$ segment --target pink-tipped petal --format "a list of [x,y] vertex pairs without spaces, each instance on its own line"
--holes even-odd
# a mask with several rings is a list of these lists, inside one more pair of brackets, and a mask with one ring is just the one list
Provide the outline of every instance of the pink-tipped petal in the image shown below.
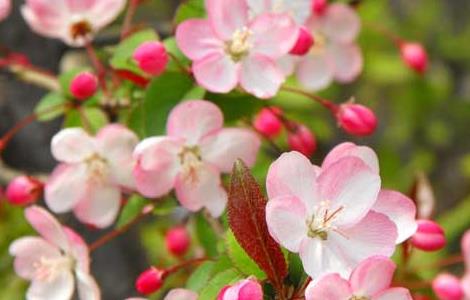
[[238,293],[238,297],[237,300],[263,300],[263,292],[262,287],[257,281],[250,279],[243,281]]
[[95,186],[90,186],[88,192],[82,200],[77,205],[74,209],[74,213],[81,222],[92,225],[99,228],[104,228],[110,226],[115,220],[119,212],[121,200],[121,194],[119,189],[114,186],[106,185],[97,185]]
[[35,264],[42,259],[47,258],[53,259],[60,258],[61,254],[59,249],[44,239],[39,237],[24,237],[14,241],[9,248],[9,254],[15,257],[14,266],[15,273],[22,278],[28,280],[34,280],[37,271]]
[[170,136],[185,138],[187,145],[196,145],[203,138],[209,135],[217,133],[223,127],[223,115],[220,109],[214,104],[208,101],[202,100],[191,100],[182,103],[175,107],[170,114],[167,125],[167,131]]
[[470,272],[467,266],[467,274],[463,277],[461,282],[462,284],[463,289],[466,297],[470,299]]
[[323,52],[321,53],[316,53],[308,54],[301,59],[299,63],[296,71],[296,75],[298,80],[306,89],[314,91],[320,90],[325,88],[329,86],[333,80],[334,72],[334,65]]
[[42,299],[53,300],[58,300],[71,299],[74,291],[74,277],[70,271],[63,271],[56,275],[55,279],[48,281],[32,281],[32,282],[26,294],[26,299],[31,300],[38,300]]
[[90,262],[89,251],[88,246],[81,236],[72,229],[68,227],[64,226],[63,229],[67,236],[69,245],[70,245],[69,253],[76,259],[75,263],[75,269],[81,270],[82,272],[89,273],[90,271]]
[[346,157],[339,160],[327,168],[323,170],[318,179],[318,183],[320,190],[321,198],[331,202],[331,208],[333,211],[341,208],[341,212],[335,221],[336,224],[345,226],[355,224],[363,218],[370,210],[376,201],[380,189],[381,181],[379,175],[373,172],[363,161],[356,157]]
[[468,271],[470,271],[470,230],[467,230],[463,236],[461,242],[461,246],[462,252],[464,259],[465,264]]
[[270,166],[266,181],[266,186],[269,199],[273,199],[282,196],[293,196],[300,200],[304,203],[307,212],[313,213],[313,208],[320,200],[317,195],[316,176],[316,172],[314,167],[306,157],[298,152],[291,152],[283,154]]
[[201,141],[201,153],[203,160],[215,165],[221,172],[227,173],[231,172],[234,163],[237,159],[241,159],[250,167],[254,165],[261,142],[259,138],[252,130],[233,128],[226,128],[213,135],[208,136]]
[[97,1],[94,1],[94,5],[90,9],[88,13],[89,17],[91,18],[93,22],[94,30],[97,31],[108,25],[116,19],[126,6],[126,0],[101,0]]
[[326,35],[331,39],[337,42],[344,43],[349,43],[353,41],[357,36],[360,30],[361,25],[360,23],[360,19],[355,10],[346,4],[338,3],[340,4],[333,4],[329,5],[323,17],[323,30]]
[[352,293],[348,281],[342,278],[337,274],[329,274],[322,277],[316,282],[311,282],[307,287],[305,294],[305,300],[347,300],[351,299]]
[[252,55],[244,59],[242,63],[240,77],[240,83],[243,89],[257,97],[263,99],[274,97],[277,93],[281,85],[285,79],[284,75],[277,65],[276,62],[265,56],[259,55]]
[[12,5],[11,0],[0,0],[0,21],[2,21],[8,17],[11,12]]
[[209,164],[201,164],[186,172],[183,172],[178,175],[176,180],[175,187],[177,197],[182,206],[191,211],[197,211],[204,207],[208,209],[212,216],[218,217],[222,214],[227,202],[227,194],[221,183],[219,172]]
[[374,205],[372,209],[377,212],[385,214],[396,224],[398,232],[397,244],[401,243],[411,237],[417,231],[416,212],[416,206],[413,201],[406,196],[398,192],[390,190],[381,190],[379,194],[377,202]]
[[353,272],[351,275],[350,282],[353,293],[357,295],[366,295],[370,297],[377,295],[390,287],[396,267],[395,263],[387,257],[379,256],[373,256],[361,262]]
[[361,50],[358,45],[354,44],[331,44],[328,48],[328,54],[330,59],[334,62],[334,78],[339,82],[344,83],[348,83],[353,81],[359,76],[363,69],[363,59]]
[[65,164],[59,164],[53,172],[45,186],[45,201],[50,210],[56,213],[62,213],[70,211],[85,195],[88,178],[87,166],[84,164],[73,164],[69,165]]
[[66,9],[62,1],[59,2],[60,5],[51,5],[47,2],[40,0],[27,0],[25,5],[21,6],[21,12],[24,18],[33,31],[44,36],[54,38],[60,38],[66,35],[67,25],[67,19]]
[[132,175],[132,171],[135,163],[132,157],[133,152],[138,142],[138,137],[131,131],[122,125],[114,124],[105,127],[99,131],[96,137],[98,146],[100,153],[108,162],[110,169],[110,175],[114,183],[121,186],[132,190],[135,186],[134,179]]
[[322,168],[327,168],[334,163],[340,159],[344,157],[351,156],[359,158],[376,173],[379,173],[379,165],[378,158],[375,152],[370,148],[366,146],[358,146],[353,143],[349,142],[345,142],[340,144],[331,150],[325,158],[322,164]]
[[77,163],[83,161],[94,153],[95,149],[94,141],[92,137],[81,128],[67,128],[62,130],[53,137],[51,144],[51,150],[53,155],[55,159],[62,162],[73,163]]
[[214,30],[221,39],[228,40],[231,38],[233,33],[238,29],[242,29],[247,24],[249,9],[246,0],[227,0],[223,1],[217,0],[206,0],[206,8],[211,25]]
[[397,288],[391,288],[384,291],[378,295],[372,298],[372,300],[411,300],[413,299],[408,289],[399,287],[395,287]]
[[101,294],[98,285],[93,277],[89,274],[84,272],[78,271],[75,272],[75,273],[77,281],[77,287],[79,298],[85,300],[100,300],[101,298]]
[[184,22],[179,25],[176,30],[176,40],[181,51],[189,58],[193,60],[201,60],[207,56],[217,53],[222,54],[224,45],[223,41],[217,38],[208,20],[201,20],[193,19]]
[[290,16],[286,14],[278,15],[280,14],[263,14],[255,19],[250,25],[249,28],[253,35],[252,37],[253,47],[249,52],[256,55],[260,55],[268,57],[272,59],[278,59],[287,54],[295,45],[299,34],[298,27]]
[[305,221],[307,218],[307,212],[305,206],[302,201],[293,196],[280,196],[275,198],[270,199],[266,207],[266,220],[270,234],[276,241],[291,252],[298,252],[303,239],[307,237],[306,233],[309,232]]
[[46,240],[53,245],[55,245],[65,251],[69,251],[69,245],[68,240],[66,234],[63,229],[61,224],[46,210],[38,206],[32,206],[25,209],[24,213],[26,218],[33,228]]
[[197,300],[198,296],[198,294],[193,291],[187,289],[177,288],[179,289],[174,289],[169,292],[165,297],[164,300]]
[[234,62],[224,53],[215,53],[207,56],[200,60],[195,61],[192,67],[192,70],[199,85],[212,92],[219,93],[228,93],[236,87],[238,80],[239,66]]

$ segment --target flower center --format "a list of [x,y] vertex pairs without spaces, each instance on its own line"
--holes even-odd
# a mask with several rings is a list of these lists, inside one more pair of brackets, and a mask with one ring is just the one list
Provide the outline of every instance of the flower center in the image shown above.
[[[315,212],[311,217],[306,220],[306,223],[308,228],[307,232],[307,236],[311,238],[318,238],[324,241],[328,239],[328,232],[332,230],[336,230],[336,227],[332,223],[337,217],[343,209],[343,206],[333,211],[329,209],[329,201],[322,201],[318,207],[316,207]],[[351,299],[354,300],[363,300],[361,299]]]
[[324,50],[328,42],[326,35],[319,31],[314,31],[313,34],[313,36],[315,40],[315,42],[312,48],[311,47],[311,52],[315,54],[321,54]]
[[73,40],[76,40],[80,38],[87,38],[92,32],[92,26],[88,21],[84,20],[80,20],[71,24],[70,29],[70,34]]
[[106,160],[101,156],[95,153],[88,158],[86,160],[87,167],[89,178],[93,181],[97,183],[104,182],[106,179],[108,175],[109,170],[108,169],[108,164]]
[[232,39],[225,44],[225,51],[231,58],[235,62],[237,62],[244,58],[249,52],[252,47],[252,45],[249,40],[252,34],[252,32],[247,28],[245,27],[240,30],[236,30],[232,35]]
[[202,165],[202,158],[200,152],[200,148],[197,146],[185,146],[179,154],[178,154],[182,168],[182,172],[184,177],[192,182],[196,182],[198,179],[197,172],[198,168]]
[[371,298],[364,296],[357,296],[353,295],[349,300],[368,300]]
[[34,270],[34,278],[39,281],[46,282],[50,282],[56,279],[58,275],[65,271],[71,270],[73,266],[74,262],[72,258],[68,256],[64,255],[57,258],[52,258],[42,257],[38,260],[33,263]]

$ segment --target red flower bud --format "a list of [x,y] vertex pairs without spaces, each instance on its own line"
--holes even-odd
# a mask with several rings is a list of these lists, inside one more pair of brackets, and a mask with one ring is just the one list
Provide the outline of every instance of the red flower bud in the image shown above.
[[311,156],[315,151],[317,147],[316,139],[311,130],[303,125],[300,125],[295,128],[294,132],[289,132],[288,137],[288,143],[291,149],[299,152],[307,156]]
[[368,108],[364,106],[359,104],[349,103],[344,104],[340,105],[336,116],[340,126],[347,132],[350,134],[360,136],[364,136],[372,134],[375,130],[377,126],[377,119],[374,113]]
[[175,227],[167,232],[165,239],[167,250],[171,253],[176,256],[181,256],[185,254],[188,250],[190,246],[191,242],[191,238],[188,232],[185,227]]
[[20,176],[13,179],[9,184],[6,190],[6,197],[9,202],[13,205],[18,205],[23,206],[31,204],[37,201],[41,195],[43,190],[43,184],[38,180],[32,177],[28,176]]
[[138,66],[145,72],[153,76],[157,76],[164,72],[169,61],[169,57],[167,52],[163,44],[157,41],[143,42],[135,51],[133,55],[133,59],[137,62]]
[[282,123],[279,117],[282,113],[280,109],[276,107],[269,108],[264,108],[258,113],[253,122],[253,125],[257,131],[269,138],[273,138],[277,136],[281,133],[282,127]]
[[433,290],[440,300],[462,300],[464,297],[464,293],[461,282],[458,278],[452,275],[448,274],[440,274],[433,280],[432,285]]
[[98,88],[98,81],[97,77],[93,74],[89,72],[82,72],[75,76],[71,83],[70,88],[71,93],[76,99],[80,100],[84,100],[93,96],[96,92]]
[[303,26],[302,25],[299,29],[299,33],[298,38],[294,47],[290,50],[290,54],[297,55],[301,56],[307,54],[310,49],[313,45],[314,43],[314,39],[312,35],[308,30],[308,29]]
[[135,285],[136,289],[140,294],[147,295],[151,294],[157,291],[162,287],[164,279],[164,271],[158,269],[154,267],[152,267],[140,274],[136,281]]
[[427,53],[425,49],[421,44],[417,43],[409,43],[405,42],[400,45],[400,49],[402,58],[406,65],[417,72],[421,74],[425,72],[427,68],[428,64],[428,58]]
[[417,248],[424,251],[435,251],[443,248],[446,244],[446,240],[444,231],[439,224],[433,221],[429,220],[418,220],[418,225],[417,232],[413,236],[411,240],[412,245]]
[[313,14],[321,15],[325,12],[328,5],[327,0],[312,0],[311,5]]

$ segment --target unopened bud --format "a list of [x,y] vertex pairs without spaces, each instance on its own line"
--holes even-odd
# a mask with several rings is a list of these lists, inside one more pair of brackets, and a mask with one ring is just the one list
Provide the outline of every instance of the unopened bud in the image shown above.
[[165,272],[154,267],[152,267],[140,274],[136,281],[135,287],[140,294],[147,295],[151,294],[157,291],[162,287],[164,279],[163,276]]
[[149,42],[145,42],[138,47],[135,51],[133,55],[133,59],[137,62],[138,66],[145,72],[153,76],[157,76],[164,72],[168,63],[169,59],[168,54],[163,44],[157,41],[151,41]]
[[13,205],[25,206],[33,203],[37,201],[42,194],[43,190],[43,183],[36,179],[32,177],[28,176],[20,176],[13,179],[9,184],[6,190],[6,197],[9,202]]
[[182,256],[187,252],[189,248],[191,243],[191,239],[189,234],[185,227],[176,227],[169,230],[166,235],[165,239],[167,250],[171,253],[176,256]]
[[282,113],[280,109],[276,107],[271,107],[269,108],[263,108],[256,116],[253,122],[253,125],[258,132],[269,138],[274,138],[280,134],[282,129],[282,123],[279,117]]
[[93,96],[96,92],[98,88],[98,81],[97,77],[93,74],[89,72],[82,72],[75,76],[71,83],[70,88],[71,93],[76,99],[80,100],[84,100]]
[[325,12],[328,5],[327,0],[312,0],[311,4],[312,12],[317,15],[321,15]]
[[412,236],[411,242],[414,247],[424,251],[435,251],[443,248],[446,244],[446,240],[444,231],[440,225],[433,221],[429,220],[417,220],[418,226],[416,233]]
[[344,130],[350,134],[358,136],[366,136],[372,134],[375,130],[377,126],[377,119],[373,111],[363,105],[351,103],[346,103],[341,105],[340,105],[336,116],[339,124]]
[[299,34],[296,43],[292,49],[290,50],[290,54],[301,56],[307,54],[313,45],[314,43],[314,39],[312,35],[308,30],[308,29],[303,26],[302,25],[299,29]]
[[432,285],[433,290],[439,300],[464,300],[464,293],[461,282],[458,278],[452,275],[448,274],[440,274],[433,280]]
[[417,72],[421,74],[425,72],[427,68],[428,64],[428,58],[427,53],[425,49],[421,44],[417,43],[411,43],[405,42],[400,45],[400,49],[402,58],[406,65]]
[[317,147],[316,139],[314,135],[310,129],[303,125],[298,125],[293,131],[288,133],[288,143],[291,150],[297,151],[307,156],[311,156],[315,151]]

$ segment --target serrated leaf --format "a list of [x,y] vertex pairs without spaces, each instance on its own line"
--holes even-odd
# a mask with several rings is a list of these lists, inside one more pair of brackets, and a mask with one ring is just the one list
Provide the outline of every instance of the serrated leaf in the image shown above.
[[225,240],[227,252],[233,264],[239,271],[248,276],[254,276],[261,281],[266,279],[266,275],[238,243],[232,231],[228,230],[225,237]]
[[234,165],[232,175],[229,195],[228,208],[228,218],[230,227],[239,243],[247,253],[258,265],[266,274],[269,279],[277,289],[281,289],[283,280],[286,276],[288,271],[285,259],[280,247],[270,235],[267,227],[265,209],[267,201],[263,195],[258,184],[243,161],[237,160]]
[[202,289],[200,294],[198,300],[212,300],[216,299],[220,291],[224,286],[232,284],[242,279],[242,276],[234,269],[229,269],[216,275],[208,282],[206,288]]
[[80,110],[76,109],[68,111],[65,118],[63,127],[81,127],[89,131],[94,134],[98,132],[101,128],[108,124],[109,122],[107,115],[100,109],[95,107],[81,107]]
[[58,93],[52,92],[44,96],[36,106],[35,108],[35,112],[38,121],[49,121],[58,117],[65,113],[65,104],[67,100],[64,96]]
[[125,70],[130,71],[139,75],[144,75],[143,71],[138,67],[132,59],[132,56],[134,52],[140,44],[147,41],[158,40],[158,36],[156,32],[152,29],[148,29],[137,32],[127,38],[121,43],[116,48],[112,57],[110,61],[112,67],[116,69]]
[[204,18],[206,14],[203,0],[190,0],[180,4],[180,5],[177,10],[175,15],[174,22],[176,24],[178,24],[188,19],[200,18]]
[[122,211],[115,226],[118,228],[124,226],[141,213],[143,208],[149,203],[146,199],[139,195],[134,194],[130,197],[122,210]]
[[218,240],[216,234],[211,227],[202,214],[197,214],[195,217],[195,223],[196,235],[200,244],[204,249],[208,257],[214,257],[218,255],[217,246],[217,242]]
[[209,261],[200,265],[191,275],[187,281],[186,286],[187,288],[196,292],[198,292],[206,286],[212,276],[214,268],[216,263],[214,262]]

